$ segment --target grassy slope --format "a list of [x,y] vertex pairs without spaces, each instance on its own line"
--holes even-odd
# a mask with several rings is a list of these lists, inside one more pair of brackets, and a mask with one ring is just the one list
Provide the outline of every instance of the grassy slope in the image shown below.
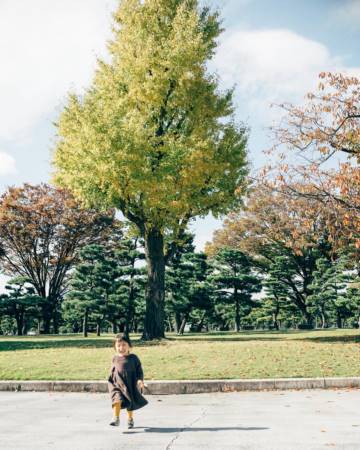
[[[296,377],[341,376],[360,376],[360,332],[356,330],[325,330],[323,331],[300,331],[283,333],[269,332],[214,333],[208,334],[187,334],[182,337],[170,334],[166,341],[151,343],[137,342],[138,336],[133,336],[134,346],[133,351],[141,358],[146,379],[193,379]],[[106,379],[112,355],[112,334],[99,337],[91,335],[87,340],[77,335],[64,336],[18,337],[0,337],[0,379],[15,380],[64,380],[68,379],[89,380]]]

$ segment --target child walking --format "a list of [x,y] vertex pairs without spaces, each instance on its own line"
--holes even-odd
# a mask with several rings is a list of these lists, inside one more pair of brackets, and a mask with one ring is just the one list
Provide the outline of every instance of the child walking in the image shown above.
[[120,410],[126,408],[128,417],[128,428],[134,428],[133,411],[146,405],[148,402],[142,395],[144,387],[143,372],[140,360],[135,354],[130,353],[132,345],[130,340],[126,334],[117,334],[114,340],[114,346],[116,353],[112,360],[112,364],[108,381],[108,386],[112,404],[113,414],[113,418],[110,424],[112,426],[120,426]]

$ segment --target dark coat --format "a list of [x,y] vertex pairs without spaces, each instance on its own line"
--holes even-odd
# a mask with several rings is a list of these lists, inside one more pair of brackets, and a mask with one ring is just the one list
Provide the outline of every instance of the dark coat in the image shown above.
[[108,387],[112,404],[119,402],[121,402],[121,408],[126,408],[129,410],[135,410],[145,406],[148,402],[142,395],[138,389],[137,384],[137,380],[143,380],[143,372],[140,360],[135,354],[130,354],[126,356],[115,355],[112,360],[112,365],[108,380]]

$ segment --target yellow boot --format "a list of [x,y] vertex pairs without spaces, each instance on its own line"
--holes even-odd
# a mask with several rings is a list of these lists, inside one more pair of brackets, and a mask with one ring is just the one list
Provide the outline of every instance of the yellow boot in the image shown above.
[[112,407],[113,409],[113,418],[110,424],[110,426],[119,426],[120,424],[120,415],[121,403],[119,402],[115,403],[114,403]]
[[128,429],[130,429],[134,427],[133,411],[131,411],[127,410],[128,420]]

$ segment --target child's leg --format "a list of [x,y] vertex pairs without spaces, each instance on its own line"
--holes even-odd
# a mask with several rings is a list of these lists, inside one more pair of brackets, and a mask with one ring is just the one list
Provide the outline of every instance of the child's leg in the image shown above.
[[128,422],[128,427],[129,429],[134,427],[133,412],[132,410],[127,410]]
[[117,402],[112,405],[114,416],[114,417],[118,418],[120,414],[121,406],[121,402]]
[[120,424],[120,417],[121,402],[117,402],[112,405],[113,414],[113,418],[110,424],[112,426],[119,426]]

